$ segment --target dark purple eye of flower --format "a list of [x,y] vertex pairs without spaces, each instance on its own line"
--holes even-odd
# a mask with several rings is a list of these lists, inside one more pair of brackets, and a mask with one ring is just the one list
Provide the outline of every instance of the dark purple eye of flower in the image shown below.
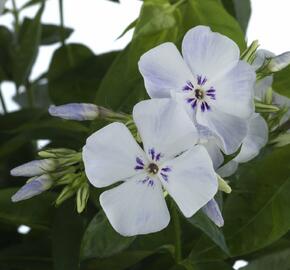
[[151,174],[157,174],[159,170],[158,166],[154,163],[150,163],[147,168],[148,172]]
[[205,98],[204,97],[204,91],[200,89],[196,89],[195,92],[195,97],[200,100],[201,99]]

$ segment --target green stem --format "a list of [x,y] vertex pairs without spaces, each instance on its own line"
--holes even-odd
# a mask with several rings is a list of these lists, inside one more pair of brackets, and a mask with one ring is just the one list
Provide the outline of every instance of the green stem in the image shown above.
[[174,201],[172,199],[172,217],[174,229],[175,243],[175,259],[178,264],[182,259],[181,240],[181,230],[180,221],[177,208]]
[[1,104],[5,115],[7,113],[7,109],[4,98],[2,94],[2,90],[0,88],[0,98]]
[[16,1],[14,0],[12,0],[13,9],[13,13],[15,22],[14,21],[15,27],[15,33],[18,34],[20,26],[19,19],[19,13],[16,5]]
[[60,20],[60,24],[61,30],[60,28],[61,41],[63,47],[65,44],[65,38],[64,23],[63,7],[63,0],[59,0],[59,10]]

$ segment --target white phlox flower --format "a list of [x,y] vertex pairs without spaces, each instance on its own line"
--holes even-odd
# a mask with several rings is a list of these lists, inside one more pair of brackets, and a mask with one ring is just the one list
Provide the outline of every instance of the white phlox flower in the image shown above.
[[265,146],[268,140],[268,126],[266,122],[263,117],[255,113],[249,121],[248,126],[248,130],[247,135],[243,141],[239,154],[233,159],[223,166],[217,170],[218,174],[223,177],[227,177],[233,174],[237,169],[239,163],[244,163],[249,161],[257,156],[262,148]]
[[151,98],[167,98],[171,97],[177,100],[183,106],[194,123],[202,126],[211,131],[217,139],[219,147],[227,154],[234,153],[239,147],[247,132],[247,121],[254,111],[253,92],[253,88],[256,77],[253,67],[245,62],[240,60],[240,52],[238,47],[232,40],[225,36],[211,31],[209,27],[203,26],[197,26],[186,33],[182,43],[182,57],[176,47],[173,43],[164,43],[150,50],[143,55],[139,62],[139,70],[144,78],[146,90]]
[[176,203],[185,217],[190,217],[214,197],[218,189],[218,185],[211,159],[203,146],[194,145],[198,140],[198,135],[194,126],[184,110],[172,99],[154,99],[141,102],[134,106],[133,117],[143,143],[143,149],[138,145],[126,126],[120,123],[113,123],[92,134],[88,139],[83,149],[83,158],[86,174],[91,184],[99,188],[108,186],[121,180],[121,184],[102,193],[100,197],[100,203],[111,224],[116,231],[125,236],[144,234],[160,231],[168,225],[170,217],[163,193],[165,189]]

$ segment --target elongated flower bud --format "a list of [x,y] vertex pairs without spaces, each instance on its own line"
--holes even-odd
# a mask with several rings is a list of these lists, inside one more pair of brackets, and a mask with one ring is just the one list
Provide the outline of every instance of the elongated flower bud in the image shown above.
[[53,116],[59,117],[68,120],[74,120],[81,121],[92,120],[96,119],[99,115],[99,107],[93,104],[83,103],[70,103],[65,105],[57,106],[50,106],[49,111],[49,113]]
[[268,64],[268,69],[272,72],[277,72],[283,69],[289,65],[290,63],[290,52],[286,52],[284,53],[279,55],[272,58]]
[[39,152],[38,155],[43,158],[55,158],[62,157],[70,155],[77,153],[75,150],[64,148],[56,148],[54,149],[47,149]]
[[217,203],[215,200],[216,199],[213,199],[209,201],[202,209],[205,214],[219,227],[222,227],[224,224],[224,220],[222,216],[221,212]]
[[11,170],[10,174],[13,176],[20,176],[29,177],[41,175],[54,170],[56,169],[58,163],[56,160],[52,159],[44,159],[40,160],[35,160],[21,165]]
[[36,178],[29,181],[16,192],[11,198],[12,202],[17,202],[23,200],[25,200],[40,194],[45,191],[49,189],[52,185],[53,181],[49,175],[43,175],[41,176]]

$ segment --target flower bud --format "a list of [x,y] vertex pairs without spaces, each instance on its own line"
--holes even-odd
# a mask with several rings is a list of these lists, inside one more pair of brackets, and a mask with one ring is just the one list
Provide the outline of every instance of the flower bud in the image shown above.
[[231,188],[223,178],[222,178],[218,175],[217,174],[218,184],[218,188],[219,190],[224,192],[227,193],[231,193],[232,189]]
[[56,160],[52,159],[44,159],[40,160],[34,160],[27,163],[21,165],[11,170],[10,174],[13,176],[20,176],[29,177],[41,175],[48,172],[55,170],[57,167],[58,162]]
[[70,103],[65,105],[57,106],[50,106],[49,111],[49,113],[53,116],[59,117],[68,120],[74,120],[81,121],[92,120],[96,119],[99,115],[99,107],[93,104],[83,103]]
[[11,198],[12,202],[17,202],[23,200],[25,200],[40,194],[45,191],[49,189],[53,185],[53,181],[49,175],[44,175],[34,178],[29,181],[16,192]]
[[224,220],[222,216],[221,212],[217,203],[215,200],[216,199],[213,199],[209,201],[202,209],[205,214],[219,227],[222,227],[224,224]]
[[290,63],[290,52],[286,52],[284,53],[279,55],[272,58],[268,64],[268,69],[272,72],[277,72],[287,67]]
[[89,197],[89,185],[86,181],[77,191],[77,199],[76,197],[77,205],[77,209],[78,213],[82,213],[85,208]]
[[72,186],[68,185],[66,186],[65,186],[60,194],[57,198],[56,200],[56,204],[57,206],[61,204],[66,200],[70,198],[75,194],[76,190]]
[[75,150],[63,148],[58,148],[54,149],[50,149],[44,150],[39,152],[38,155],[43,158],[55,158],[62,157],[73,154],[78,153]]

